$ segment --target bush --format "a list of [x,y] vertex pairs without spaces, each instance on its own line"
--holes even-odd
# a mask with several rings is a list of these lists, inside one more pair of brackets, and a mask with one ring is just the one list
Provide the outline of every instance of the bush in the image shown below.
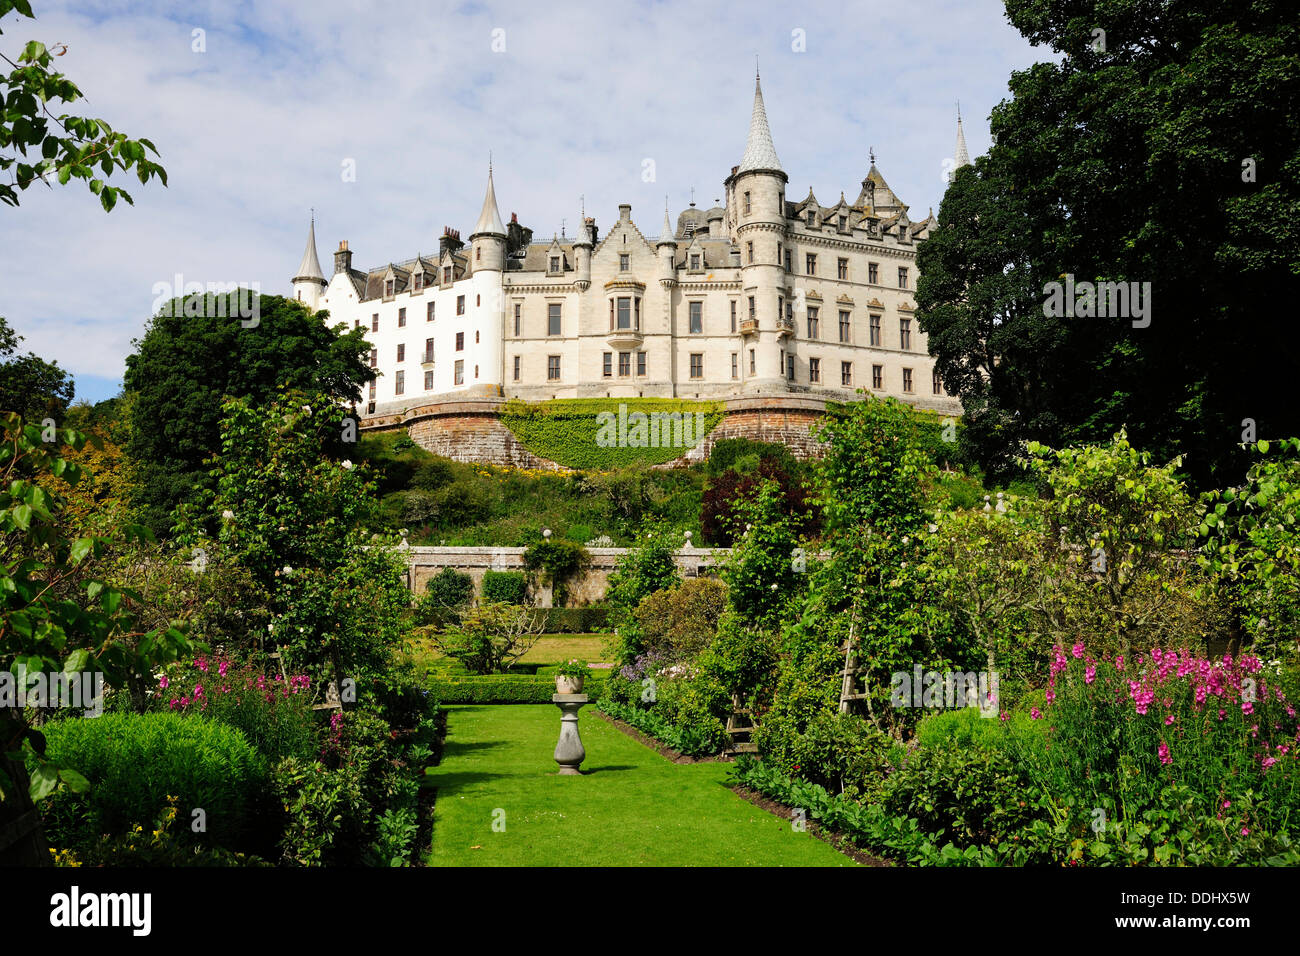
[[773,767],[838,793],[842,792],[854,798],[863,799],[877,796],[881,782],[891,770],[890,758],[895,746],[891,740],[860,717],[837,713],[818,713],[801,732],[775,717],[761,722],[761,732],[755,735],[766,761]]
[[364,834],[368,810],[362,787],[362,772],[359,767],[345,765],[332,770],[319,762],[305,761],[290,757],[275,767],[274,782],[276,793],[285,809],[287,819],[281,844],[286,862],[304,866],[356,862],[365,839]]
[[429,579],[426,584],[425,595],[433,606],[450,609],[458,608],[469,603],[474,597],[474,585],[472,576],[450,567],[444,567],[440,572]]
[[602,607],[580,607],[578,608],[550,608],[539,611],[543,616],[543,632],[549,634],[567,634],[604,632],[608,629],[610,609]]
[[103,833],[120,834],[137,824],[150,824],[167,803],[168,795],[176,796],[179,816],[188,823],[195,808],[204,810],[208,829],[202,839],[210,845],[234,848],[249,845],[252,829],[267,793],[268,765],[239,730],[216,721],[172,713],[105,714],[95,719],[62,719],[46,726],[47,756],[57,764],[77,770],[91,782],[90,793],[76,796],[63,787],[53,795],[44,816],[51,843],[64,848],[87,847]]
[[525,603],[527,591],[527,581],[524,572],[508,571],[495,571],[489,570],[484,573],[481,588],[481,599],[486,603],[504,603],[520,605]]
[[680,753],[689,756],[705,756],[718,754],[726,743],[727,738],[721,727],[712,721],[693,722],[680,726],[666,719],[654,708],[648,709],[603,698],[597,708],[610,716],[623,721]]
[[[916,741],[922,747],[954,746],[959,747],[974,747],[986,750],[1003,749],[1008,747],[1010,742],[1004,721],[981,716],[978,707],[966,707],[932,713],[922,719],[916,729]],[[1006,719],[1014,724],[1017,730],[1034,731],[1039,728],[1026,714],[1010,713]]]
[[709,475],[716,477],[731,469],[736,469],[738,464],[743,465],[743,460],[761,461],[768,460],[787,475],[796,476],[802,472],[802,465],[794,456],[788,447],[782,443],[765,442],[741,437],[722,439],[714,443],[705,467]]
[[441,458],[432,458],[420,462],[416,467],[410,481],[411,487],[427,492],[436,492],[453,481],[454,475],[450,462]]
[[642,599],[635,612],[635,620],[642,637],[643,650],[648,653],[660,652],[677,661],[698,654],[713,641],[721,617],[726,607],[727,586],[717,578],[703,577],[683,580],[677,587],[654,592]]
[[529,574],[541,574],[544,583],[552,588],[553,603],[561,607],[566,601],[568,583],[588,567],[590,557],[584,547],[568,541],[558,540],[552,538],[530,545],[524,552],[524,565]]

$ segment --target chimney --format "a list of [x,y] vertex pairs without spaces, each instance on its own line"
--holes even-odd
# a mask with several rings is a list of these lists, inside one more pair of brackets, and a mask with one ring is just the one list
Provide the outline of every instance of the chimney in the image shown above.
[[630,221],[630,216],[631,204],[619,204],[619,217],[620,221]]
[[348,242],[344,240],[340,242],[339,247],[334,256],[334,273],[350,273],[352,266],[352,253],[348,248]]

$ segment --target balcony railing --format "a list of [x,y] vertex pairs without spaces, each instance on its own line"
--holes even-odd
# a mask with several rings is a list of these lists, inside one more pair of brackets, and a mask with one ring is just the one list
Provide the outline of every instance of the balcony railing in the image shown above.
[[756,334],[759,329],[758,320],[755,318],[743,318],[740,322],[740,332],[745,335]]
[[427,365],[434,364],[434,352],[430,351],[426,351],[422,354],[421,363]]

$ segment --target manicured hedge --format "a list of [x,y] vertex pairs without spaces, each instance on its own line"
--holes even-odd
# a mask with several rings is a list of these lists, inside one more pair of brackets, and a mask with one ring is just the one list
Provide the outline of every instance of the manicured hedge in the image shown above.
[[[554,677],[500,675],[495,676],[436,678],[429,683],[429,694],[441,704],[473,704],[550,703],[555,691]],[[583,692],[595,702],[604,690],[604,678],[587,677]]]
[[602,607],[581,607],[579,608],[554,608],[546,609],[543,627],[546,634],[580,634],[605,632],[609,630],[608,623],[609,609]]
[[488,570],[484,573],[481,589],[481,599],[486,603],[502,602],[512,604],[522,604],[526,596],[527,588],[527,580],[524,572],[514,571],[498,571]]
[[[637,398],[585,398],[552,400],[538,403],[509,401],[499,417],[526,448],[541,457],[569,467],[584,469],[609,470],[639,464],[662,464],[682,456],[722,421],[723,403],[677,399]],[[692,444],[684,447],[683,434],[658,439],[659,447],[649,447],[649,432],[637,432],[638,414],[690,415]],[[702,427],[695,433],[696,412],[702,415]],[[640,434],[646,434],[645,447],[637,447]]]
[[238,729],[197,716],[165,712],[140,714],[107,713],[97,718],[60,720],[43,727],[47,742],[47,756],[57,764],[79,770],[92,784],[88,795],[77,795],[64,788],[56,792],[44,817],[52,840],[62,848],[76,848],[104,833],[124,833],[136,824],[149,826],[172,794],[178,798],[178,831],[189,834],[193,809],[205,810],[207,831],[198,838],[210,845],[239,849],[255,821],[269,787],[266,763]]

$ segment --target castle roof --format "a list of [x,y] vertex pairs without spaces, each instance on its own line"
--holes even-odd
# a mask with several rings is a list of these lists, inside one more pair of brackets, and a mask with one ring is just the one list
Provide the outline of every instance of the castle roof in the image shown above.
[[481,213],[471,235],[471,239],[474,235],[487,234],[506,236],[505,227],[501,219],[495,194],[492,171],[490,166],[487,189]]
[[326,281],[318,259],[314,229],[314,216],[310,224],[306,248],[301,262],[293,281],[312,279],[320,281],[323,285]]
[[775,150],[764,104],[759,76],[756,72],[755,93],[750,126],[745,151],[737,172],[743,172],[751,170],[770,170],[783,171]]

